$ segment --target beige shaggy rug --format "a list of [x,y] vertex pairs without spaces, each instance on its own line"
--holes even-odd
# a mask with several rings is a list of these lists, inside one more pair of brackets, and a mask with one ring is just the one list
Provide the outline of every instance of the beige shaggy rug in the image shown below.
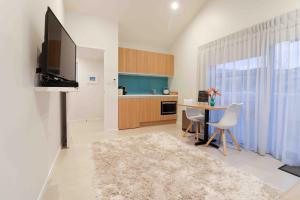
[[227,166],[222,162],[213,158],[208,154],[203,152],[198,148],[184,143],[178,139],[165,133],[160,133],[156,134],[147,134],[136,136],[130,136],[93,143],[93,154],[96,168],[95,173],[95,185],[97,192],[97,199],[106,200],[147,200],[151,199],[162,200],[189,200],[193,199],[198,200],[273,200],[278,199],[279,192],[264,183],[254,176],[244,173],[237,169]]

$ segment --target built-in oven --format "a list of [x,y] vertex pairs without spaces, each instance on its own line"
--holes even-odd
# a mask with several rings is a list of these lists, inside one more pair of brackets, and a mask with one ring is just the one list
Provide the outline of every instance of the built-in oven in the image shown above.
[[172,115],[177,113],[177,102],[175,101],[162,101],[161,104],[161,115]]

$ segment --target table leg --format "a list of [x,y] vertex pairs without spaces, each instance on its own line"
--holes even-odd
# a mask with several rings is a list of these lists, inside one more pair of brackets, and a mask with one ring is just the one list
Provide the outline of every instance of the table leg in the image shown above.
[[205,110],[205,121],[204,136],[204,141],[206,144],[209,139],[209,127],[207,123],[209,122],[209,110]]
[[[209,125],[207,124],[209,121],[209,110],[205,110],[205,118],[204,122],[205,120],[204,131],[204,138],[203,140],[201,139],[195,143],[196,146],[200,145],[204,145],[208,142],[209,138]],[[210,146],[217,148],[219,148],[219,146],[214,144],[215,143],[210,143]],[[216,140],[211,141],[213,142]]]

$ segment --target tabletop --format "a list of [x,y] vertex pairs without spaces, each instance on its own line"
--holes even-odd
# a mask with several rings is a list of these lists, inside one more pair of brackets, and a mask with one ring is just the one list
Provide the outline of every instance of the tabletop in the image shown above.
[[207,110],[225,110],[228,108],[224,106],[211,106],[207,103],[197,102],[199,103],[178,103],[178,106],[189,107],[198,109]]

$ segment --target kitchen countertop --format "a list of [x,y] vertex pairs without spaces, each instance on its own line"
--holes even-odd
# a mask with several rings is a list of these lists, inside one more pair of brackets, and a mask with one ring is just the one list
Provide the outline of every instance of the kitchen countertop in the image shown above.
[[170,95],[154,94],[128,94],[126,95],[119,95],[119,98],[135,98],[150,97],[178,97],[178,95]]

